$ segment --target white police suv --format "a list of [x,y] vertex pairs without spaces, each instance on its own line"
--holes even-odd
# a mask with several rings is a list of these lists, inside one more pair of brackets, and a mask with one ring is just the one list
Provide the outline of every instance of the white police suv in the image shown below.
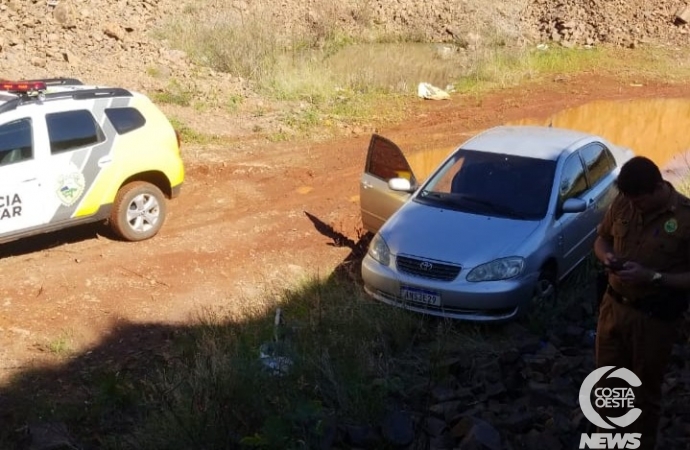
[[178,196],[184,180],[184,168],[180,153],[179,135],[165,116],[145,95],[117,87],[88,86],[76,79],[56,78],[16,82],[0,81],[0,244],[31,235],[61,229],[82,223],[107,220],[121,238],[130,241],[149,239],[158,233],[166,218],[166,201]]

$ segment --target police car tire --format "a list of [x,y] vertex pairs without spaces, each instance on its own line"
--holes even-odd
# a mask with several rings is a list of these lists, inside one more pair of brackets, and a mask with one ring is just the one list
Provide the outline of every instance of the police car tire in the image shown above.
[[[159,188],[153,184],[141,181],[136,181],[127,184],[119,189],[111,213],[109,222],[114,232],[123,239],[129,241],[140,241],[148,239],[156,235],[161,228],[165,220],[166,212],[166,198]],[[128,220],[128,214],[130,207],[134,205],[134,200],[141,196],[151,196],[156,203],[157,213],[157,220],[152,224],[147,224],[146,230],[136,230]]]

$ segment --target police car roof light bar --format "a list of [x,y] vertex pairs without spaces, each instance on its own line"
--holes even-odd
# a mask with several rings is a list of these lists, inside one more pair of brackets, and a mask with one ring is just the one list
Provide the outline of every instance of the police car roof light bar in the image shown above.
[[6,91],[11,93],[22,94],[28,94],[38,92],[42,92],[46,90],[46,83],[41,81],[24,81],[16,82],[4,81],[0,81],[0,91]]

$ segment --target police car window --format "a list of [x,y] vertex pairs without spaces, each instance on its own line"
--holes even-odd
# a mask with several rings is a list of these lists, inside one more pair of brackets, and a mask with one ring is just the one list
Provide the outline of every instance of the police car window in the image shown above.
[[564,166],[559,185],[559,197],[562,202],[570,198],[578,197],[587,190],[587,182],[583,165],[577,152],[569,157]]
[[17,120],[0,126],[0,166],[11,164],[17,162],[28,160],[33,158],[33,147],[31,125],[31,120],[27,118]]
[[122,108],[109,108],[105,110],[105,114],[113,125],[118,134],[123,134],[135,130],[144,126],[146,121],[142,114],[137,109],[129,107],[124,107]]
[[75,111],[69,111],[47,114],[46,119],[51,147],[51,152],[54,154],[96,144],[105,140],[104,134],[90,112],[87,110],[79,110]]
[[602,145],[598,144],[591,144],[581,150],[581,153],[585,163],[589,185],[593,186],[599,182],[603,178],[607,175],[615,168],[615,164],[612,164],[608,154],[608,149]]

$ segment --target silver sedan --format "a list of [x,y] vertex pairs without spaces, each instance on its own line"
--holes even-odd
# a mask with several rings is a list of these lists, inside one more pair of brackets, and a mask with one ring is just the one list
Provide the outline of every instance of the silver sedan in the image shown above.
[[571,130],[533,126],[500,126],[480,133],[462,144],[443,160],[424,182],[419,182],[402,152],[393,142],[378,135],[372,136],[360,185],[360,198],[363,227],[374,235],[362,264],[362,275],[366,292],[377,300],[414,311],[449,318],[476,321],[507,321],[528,310],[533,301],[555,301],[556,288],[563,278],[590,254],[600,220],[617,193],[615,181],[620,166],[634,154],[631,150],[616,146],[601,137]]

